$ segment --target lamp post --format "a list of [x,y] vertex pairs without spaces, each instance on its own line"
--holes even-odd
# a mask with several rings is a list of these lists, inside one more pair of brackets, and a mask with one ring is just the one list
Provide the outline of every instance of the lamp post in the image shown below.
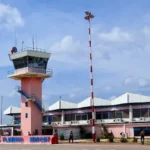
[[86,16],[85,17],[84,16],[85,20],[87,20],[89,25],[88,31],[89,37],[89,47],[90,61],[90,76],[91,90],[91,95],[92,109],[92,134],[93,142],[95,142],[95,137],[96,139],[95,134],[95,115],[94,100],[94,94],[93,83],[94,85],[93,80],[93,74],[92,59],[92,49],[91,34],[91,19],[95,17],[94,16],[91,12],[87,11],[85,12]]

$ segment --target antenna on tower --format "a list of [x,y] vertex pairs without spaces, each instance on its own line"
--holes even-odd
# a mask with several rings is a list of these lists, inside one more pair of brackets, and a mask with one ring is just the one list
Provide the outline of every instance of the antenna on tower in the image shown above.
[[22,52],[24,49],[24,41],[22,41]]
[[15,47],[17,47],[17,37],[15,32]]
[[34,35],[32,38],[33,49],[34,51]]
[[35,43],[36,45],[36,51],[37,49],[37,33],[36,35]]

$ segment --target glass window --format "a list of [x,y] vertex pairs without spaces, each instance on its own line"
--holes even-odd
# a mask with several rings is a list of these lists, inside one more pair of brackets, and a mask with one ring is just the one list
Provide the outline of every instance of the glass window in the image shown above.
[[25,106],[28,107],[28,102],[25,102]]
[[79,114],[77,115],[76,116],[76,121],[82,120],[81,119],[81,115]]
[[116,111],[116,116],[114,117],[118,118],[122,118],[122,111]]
[[148,108],[143,108],[145,109],[141,109],[141,117],[148,117]]
[[46,58],[34,57],[28,56],[28,67],[37,68],[45,68],[45,70],[47,65],[48,59]]
[[60,122],[61,120],[61,115],[56,115],[52,116],[52,122]]
[[148,114],[150,118],[150,107],[148,110],[149,111]]
[[82,119],[80,120],[87,120],[87,114],[82,114]]
[[102,112],[102,119],[108,119],[108,112]]
[[101,112],[96,112],[96,119],[102,119],[102,115]]
[[88,113],[88,120],[92,119],[92,113],[90,113],[92,112]]
[[140,118],[140,109],[133,109],[133,118]]
[[109,119],[115,119],[115,111],[110,111],[109,114]]
[[48,122],[48,116],[43,116],[43,122]]
[[75,114],[72,114],[71,117],[71,121],[75,121]]
[[28,118],[28,113],[26,113],[25,116],[25,118]]
[[129,110],[123,110],[123,118],[129,118]]
[[20,57],[22,58],[14,59],[13,61],[15,69],[19,69],[22,68],[27,67],[27,57]]

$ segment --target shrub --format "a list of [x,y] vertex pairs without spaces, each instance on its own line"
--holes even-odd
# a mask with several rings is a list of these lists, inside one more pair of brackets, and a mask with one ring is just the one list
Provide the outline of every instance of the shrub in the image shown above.
[[62,133],[60,136],[60,140],[64,140],[64,135]]
[[136,143],[137,143],[138,139],[135,137],[133,137],[133,142]]
[[110,142],[114,142],[114,137],[110,136],[108,137],[109,141]]
[[96,142],[100,142],[100,137],[97,137],[96,140]]
[[114,142],[114,136],[112,130],[109,134],[109,132],[107,128],[104,124],[101,125],[103,129],[103,136],[100,137],[102,138],[109,139],[109,142]]
[[125,143],[127,142],[127,139],[122,137],[120,140],[120,142]]
[[114,136],[112,132],[108,134],[109,143],[110,142],[114,142]]

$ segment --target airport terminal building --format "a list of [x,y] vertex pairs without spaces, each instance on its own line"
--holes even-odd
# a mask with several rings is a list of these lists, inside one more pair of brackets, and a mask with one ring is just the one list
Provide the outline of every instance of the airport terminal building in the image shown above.
[[[109,131],[112,131],[115,137],[120,137],[120,133],[122,132],[126,134],[126,136],[130,137],[139,136],[141,129],[144,129],[146,136],[150,136],[150,97],[136,94],[126,93],[112,100],[107,100],[99,98],[94,98],[95,111],[96,121],[95,120],[96,135],[101,136],[101,124],[105,124],[108,128]],[[82,127],[87,133],[91,133],[91,121],[92,117],[91,102],[90,97],[78,103],[73,103],[68,101],[62,100],[57,101],[46,109],[43,115],[43,119],[42,130],[43,134],[52,134],[54,128],[59,136],[62,134],[64,135],[65,139],[67,139],[71,130],[72,130],[74,134],[74,138],[76,139],[80,138],[80,131]],[[14,128],[12,129],[20,132],[20,123],[21,109],[13,106],[11,106],[4,111],[4,115],[8,115],[13,117],[13,121],[11,125],[7,125]],[[28,107],[27,103],[25,107]]]

